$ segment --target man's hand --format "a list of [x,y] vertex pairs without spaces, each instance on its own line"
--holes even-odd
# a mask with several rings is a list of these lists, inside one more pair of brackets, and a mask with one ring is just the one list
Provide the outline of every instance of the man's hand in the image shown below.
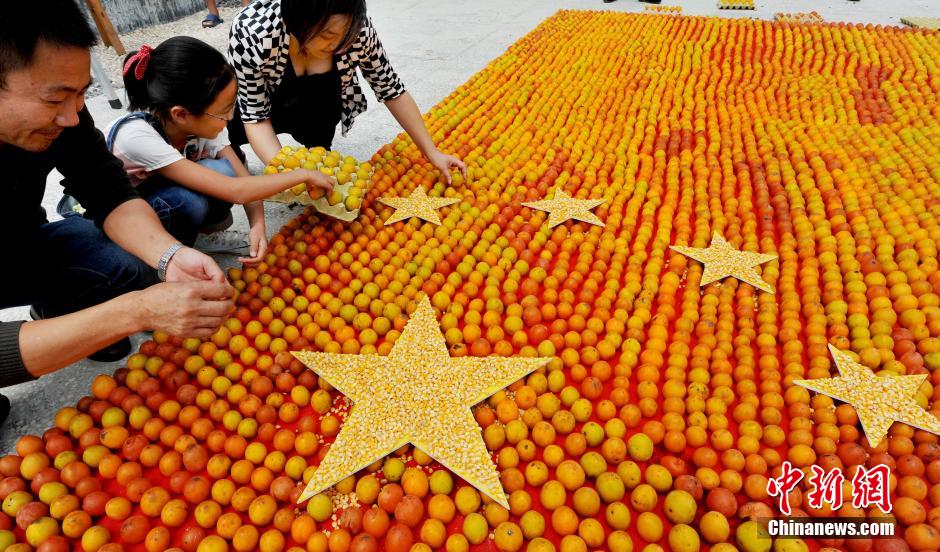
[[226,283],[225,274],[212,258],[192,248],[184,247],[173,255],[166,269],[166,282],[211,281],[221,283]]
[[182,337],[208,338],[218,329],[232,310],[234,303],[234,289],[226,282],[204,281],[195,281],[157,284],[139,292],[138,310],[140,326],[147,329],[163,331],[171,335]]

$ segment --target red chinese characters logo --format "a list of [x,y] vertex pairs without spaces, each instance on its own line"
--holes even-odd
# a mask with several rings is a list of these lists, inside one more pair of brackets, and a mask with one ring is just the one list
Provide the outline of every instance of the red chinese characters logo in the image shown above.
[[772,478],[768,479],[766,491],[770,497],[778,497],[778,509],[785,515],[791,515],[791,509],[789,503],[789,494],[803,478],[804,475],[802,471],[793,467],[789,461],[782,462],[782,470],[781,475],[777,478]]
[[813,475],[809,477],[809,482],[812,488],[806,497],[810,508],[819,509],[826,503],[830,505],[833,511],[839,509],[843,503],[843,490],[842,485],[845,479],[840,468],[835,468],[828,473],[818,466],[814,465],[811,468]]
[[890,473],[888,466],[881,464],[866,470],[863,466],[859,466],[852,480],[853,488],[853,506],[857,508],[864,508],[874,505],[878,506],[885,513],[891,512],[892,506],[889,487]]
[[[875,505],[886,513],[891,511],[891,505],[889,488],[890,472],[886,465],[882,464],[868,469],[859,465],[852,479],[853,490],[852,505],[856,508],[865,508]],[[808,479],[810,489],[806,495],[808,507],[818,510],[828,503],[832,510],[838,510],[843,504],[843,484],[846,478],[838,467],[828,472],[814,464],[810,469],[812,473]],[[804,472],[794,466],[788,461],[783,461],[780,477],[768,479],[766,490],[769,496],[778,498],[778,508],[783,515],[791,515],[792,511],[789,502],[789,493],[804,479]]]

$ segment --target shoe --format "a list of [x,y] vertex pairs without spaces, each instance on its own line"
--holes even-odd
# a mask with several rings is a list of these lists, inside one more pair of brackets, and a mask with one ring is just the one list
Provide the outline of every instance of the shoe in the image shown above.
[[213,28],[221,24],[224,20],[217,15],[212,14],[208,14],[202,22],[202,28]]
[[11,409],[11,405],[9,399],[4,395],[0,394],[0,427],[1,427],[9,415]]
[[205,234],[207,235],[216,233],[227,229],[231,227],[234,221],[231,211],[230,209],[223,218],[215,222],[207,224],[199,230],[199,233]]
[[88,359],[97,362],[114,362],[122,359],[126,357],[130,354],[132,348],[130,338],[126,337],[111,345],[107,346],[88,356]]
[[57,205],[56,210],[59,215],[63,217],[74,214],[84,215],[85,210],[74,197],[66,194],[60,200]]
[[204,253],[220,253],[245,254],[248,250],[249,245],[245,233],[237,231],[230,231],[226,230],[207,234],[199,234],[197,237],[193,247],[198,250]]
[[[114,362],[122,359],[128,356],[131,351],[131,342],[128,336],[111,345],[107,346],[88,356],[88,359],[98,362]],[[30,307],[29,314],[32,320],[42,320],[44,317],[40,309],[36,305]],[[0,402],[0,413],[2,413],[2,402]]]

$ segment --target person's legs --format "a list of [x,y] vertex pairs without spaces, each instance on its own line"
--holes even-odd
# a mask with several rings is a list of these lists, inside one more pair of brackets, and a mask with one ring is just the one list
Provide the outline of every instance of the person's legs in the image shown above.
[[[207,212],[200,229],[208,227],[215,227],[227,220],[231,221],[231,211],[233,204],[224,200],[208,196],[206,196],[207,204]],[[204,159],[197,162],[201,165],[226,176],[234,178],[236,174],[229,160],[225,159]],[[225,227],[231,224],[230,221]]]
[[218,9],[216,4],[216,0],[206,0],[207,7],[209,14],[203,19],[202,26],[205,28],[209,28],[214,27],[223,22],[219,15]]
[[[311,148],[318,146],[330,150],[340,116],[337,111],[334,121],[328,114],[313,123],[307,120],[297,121],[294,115],[285,111],[284,107],[275,102],[272,108],[271,123],[276,134],[286,133],[305,146]],[[245,129],[245,125],[240,118],[240,112],[236,104],[235,117],[227,124],[228,136],[232,146],[244,163],[246,161],[241,146],[249,143]]]
[[61,220],[46,224],[39,229],[37,256],[46,260],[37,268],[43,272],[38,279],[45,289],[33,293],[28,302],[34,304],[42,317],[60,316],[98,304],[128,292],[145,288],[158,282],[157,271],[110,240],[93,222],[78,215],[70,215]]
[[[215,225],[227,219],[230,215],[232,204],[223,200],[211,197],[179,185],[171,184],[147,192],[145,188],[141,193],[157,214],[166,230],[187,246],[193,245],[200,230],[207,226]],[[228,160],[220,159],[206,159],[198,162],[204,166],[227,176],[234,177],[235,173]]]
[[[6,270],[0,272],[0,308],[32,304],[40,318],[60,316],[90,307],[129,292],[145,288],[158,282],[155,270],[113,242],[91,221],[76,214],[70,214],[61,220],[44,224],[17,237],[13,250],[8,252],[10,263]],[[117,361],[127,356],[131,350],[130,340],[125,338],[90,355],[89,359],[106,362]],[[0,425],[8,417],[11,402],[0,393]]]
[[328,112],[316,121],[292,121],[293,116],[289,113],[280,112],[275,106],[272,117],[272,124],[276,133],[288,133],[295,140],[308,148],[321,147],[327,150],[331,150],[332,143],[339,118],[338,112],[334,121]]
[[44,244],[39,240],[36,230],[18,237],[12,245],[13,249],[8,254],[10,260],[8,268],[0,272],[0,309],[31,305],[41,301],[56,287],[58,276],[52,257],[44,252]]
[[174,185],[158,189],[145,197],[158,216],[167,231],[187,246],[192,246],[199,230],[202,226],[209,209],[208,202],[206,196],[182,186]]

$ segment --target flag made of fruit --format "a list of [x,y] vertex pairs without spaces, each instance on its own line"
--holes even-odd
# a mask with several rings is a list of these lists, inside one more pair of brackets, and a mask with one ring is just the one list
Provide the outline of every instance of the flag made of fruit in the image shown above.
[[[264,264],[228,273],[239,292],[236,313],[206,342],[156,334],[112,376],[96,377],[89,397],[58,411],[44,436],[22,436],[14,453],[0,459],[0,550],[127,550],[364,552],[378,550],[679,551],[940,550],[940,446],[935,434],[940,378],[940,32],[841,23],[811,24],[679,16],[563,11],[548,19],[430,110],[426,121],[436,144],[467,162],[470,177],[444,181],[404,134],[379,150],[366,165],[325,152],[284,151],[282,165],[320,160],[363,192],[331,199],[360,213],[349,223],[306,210],[274,235]],[[297,505],[297,500],[358,406],[290,353],[298,350],[343,355],[389,355],[423,300],[433,309],[432,332],[452,357],[538,357],[544,365],[468,410],[505,494],[507,508],[439,464],[429,452],[407,444]],[[897,531],[891,539],[770,539],[758,518],[781,516],[781,489],[791,516],[890,518]],[[589,203],[599,224],[573,220],[549,226],[550,212],[529,206],[564,197]],[[380,199],[413,197],[417,190],[437,202],[440,225],[415,217],[385,225],[401,202]],[[883,437],[867,435],[858,415],[884,429],[878,388],[904,409]],[[447,405],[409,378],[411,404],[378,405],[422,412]],[[741,253],[748,264],[708,267],[710,246]],[[820,497],[816,470],[845,474]],[[819,382],[847,376],[866,385],[865,391]],[[707,269],[721,279],[700,286]]]

